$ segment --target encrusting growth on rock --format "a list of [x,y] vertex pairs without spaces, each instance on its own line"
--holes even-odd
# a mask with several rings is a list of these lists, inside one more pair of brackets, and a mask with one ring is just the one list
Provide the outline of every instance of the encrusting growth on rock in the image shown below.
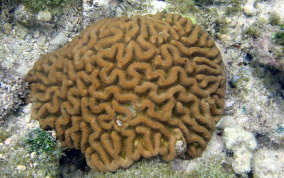
[[220,118],[224,107],[225,75],[221,55],[213,40],[208,37],[208,33],[204,31],[197,25],[193,25],[190,20],[175,14],[157,14],[138,17],[122,17],[102,20],[90,26],[68,44],[54,52],[45,55],[35,63],[34,67],[28,74],[26,78],[31,87],[32,117],[38,121],[43,129],[55,129],[62,146],[77,149],[85,154],[88,165],[95,171],[115,171],[120,167],[128,167],[141,158],[149,158],[159,155],[165,160],[172,160],[177,156],[176,143],[182,141],[186,146],[186,155],[190,158],[198,157],[206,147],[210,139],[216,123]]

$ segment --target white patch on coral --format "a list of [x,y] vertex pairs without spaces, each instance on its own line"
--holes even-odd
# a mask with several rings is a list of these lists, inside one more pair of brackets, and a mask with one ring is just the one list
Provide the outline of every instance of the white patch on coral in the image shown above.
[[123,122],[121,120],[117,119],[116,121],[117,125],[121,127],[123,124]]
[[134,106],[132,105],[130,106],[129,107],[130,111],[132,112],[135,117],[136,115],[136,110]]
[[187,146],[186,145],[182,140],[177,140],[176,145],[175,143],[175,147],[177,155],[179,155],[185,152]]

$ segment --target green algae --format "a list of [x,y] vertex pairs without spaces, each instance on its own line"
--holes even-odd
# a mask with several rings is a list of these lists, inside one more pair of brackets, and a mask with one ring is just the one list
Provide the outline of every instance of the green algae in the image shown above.
[[253,24],[250,26],[244,31],[245,35],[250,36],[254,38],[256,38],[260,36],[261,32],[258,26],[254,24]]
[[284,46],[284,24],[283,24],[279,26],[280,28],[280,30],[276,32],[275,32],[271,35],[273,36],[272,39],[274,42],[274,43]]
[[269,23],[272,25],[280,25],[281,24],[281,20],[279,14],[278,14],[274,12],[270,14],[269,19]]
[[39,154],[52,151],[56,149],[56,141],[48,132],[38,128],[29,132],[26,137],[25,141],[24,141],[27,146],[29,151],[31,152],[35,152]]
[[[59,159],[63,154],[62,150],[59,145],[54,142],[54,138],[51,139],[49,133],[42,132],[40,129],[35,129],[18,138],[13,138],[13,141],[8,145],[2,145],[0,148],[0,154],[2,155],[0,161],[0,177],[34,177],[59,177]],[[25,168],[25,170],[19,170],[17,166],[21,166]],[[38,144],[44,144],[40,146]]]
[[9,131],[8,133],[6,130],[2,129],[0,131],[0,143],[5,141],[8,137],[10,137]]
[[244,30],[244,34],[249,37],[256,38],[260,36],[263,30],[267,24],[267,21],[264,19],[259,19],[259,20],[253,23]]

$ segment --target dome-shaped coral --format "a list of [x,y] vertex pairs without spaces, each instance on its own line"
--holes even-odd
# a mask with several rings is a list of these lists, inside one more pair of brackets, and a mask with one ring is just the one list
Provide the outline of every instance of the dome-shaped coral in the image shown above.
[[186,146],[186,154],[192,158],[199,156],[205,148],[223,111],[224,104],[225,76],[220,53],[213,40],[208,37],[208,33],[204,31],[197,25],[193,25],[190,20],[175,14],[158,14],[132,18],[122,17],[102,20],[90,26],[68,44],[55,52],[45,55],[35,63],[34,67],[28,74],[26,79],[31,85],[32,117],[38,121],[43,129],[56,129],[57,137],[63,146],[81,150],[85,155],[89,166],[95,171],[114,171],[121,167],[128,167],[135,161],[142,157],[147,158],[159,155],[165,160],[171,160],[176,157],[176,141],[182,141]]

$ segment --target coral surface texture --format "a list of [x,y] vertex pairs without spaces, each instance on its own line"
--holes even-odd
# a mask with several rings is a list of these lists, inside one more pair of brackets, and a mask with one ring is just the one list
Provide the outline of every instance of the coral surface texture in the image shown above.
[[[147,158],[160,155],[164,160],[171,160],[181,154],[190,158],[198,157],[206,147],[215,127],[215,123],[219,120],[224,108],[225,76],[221,55],[213,40],[209,38],[208,33],[202,30],[199,25],[195,25],[188,19],[175,14],[157,14],[143,16],[111,18],[99,21],[90,26],[68,44],[54,52],[45,55],[36,62],[32,70],[28,73],[26,80],[30,83],[31,91],[30,100],[33,104],[32,111],[32,117],[38,121],[43,129],[55,129],[62,146],[77,149],[84,153],[88,164],[94,171],[114,171],[121,167],[128,167],[141,158]],[[176,148],[183,144],[185,149]]]

